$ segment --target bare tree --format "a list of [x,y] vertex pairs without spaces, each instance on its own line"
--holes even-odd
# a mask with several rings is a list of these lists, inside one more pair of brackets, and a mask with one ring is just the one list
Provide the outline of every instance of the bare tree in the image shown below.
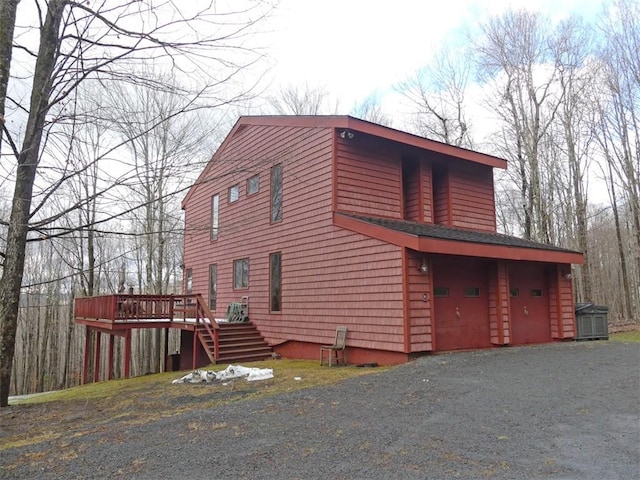
[[550,241],[549,225],[545,216],[548,207],[542,182],[541,147],[561,103],[554,90],[557,80],[557,66],[553,65],[554,37],[550,20],[537,13],[522,10],[505,12],[502,16],[492,18],[482,26],[483,38],[476,46],[477,59],[479,70],[485,80],[493,82],[495,86],[494,94],[487,100],[488,104],[504,122],[502,138],[508,141],[503,150],[507,159],[516,164],[515,179],[519,187],[524,215],[524,237],[544,241]]
[[[164,86],[136,73],[134,66],[144,62],[154,62],[173,67],[192,82],[195,88],[184,91],[183,111],[192,108],[197,100],[208,105],[220,105],[246,98],[250,88],[231,89],[232,84],[242,71],[255,63],[260,56],[246,46],[247,35],[270,7],[265,3],[250,4],[252,11],[235,12],[223,11],[213,2],[198,9],[198,5],[185,5],[178,9],[174,2],[150,0],[88,3],[69,0],[37,1],[39,17],[39,50],[33,53],[27,45],[13,45],[12,32],[16,24],[17,2],[2,2],[0,9],[0,78],[1,108],[7,96],[12,53],[17,49],[32,54],[35,61],[29,105],[21,105],[18,98],[10,98],[17,112],[28,112],[24,132],[11,132],[5,127],[4,135],[16,159],[15,186],[10,217],[7,223],[7,236],[0,290],[0,406],[7,406],[15,346],[20,290],[24,272],[26,243],[36,218],[40,232],[61,217],[42,218],[40,212],[57,187],[75,173],[64,169],[58,181],[38,198],[36,205],[32,205],[43,152],[43,139],[54,143],[56,126],[79,117],[75,109],[74,93],[80,84],[95,81],[104,88],[121,81],[143,84],[161,91]],[[22,137],[22,145],[17,147],[16,136]]]
[[423,69],[416,72],[414,76],[396,86],[396,90],[406,98],[412,108],[411,120],[409,127],[420,135],[449,144],[463,147],[472,148],[471,127],[466,110],[467,106],[465,96],[470,73],[470,68],[465,52],[454,52],[452,48],[443,46],[435,55],[432,61]]
[[393,122],[391,117],[383,112],[378,95],[372,94],[363,101],[355,106],[350,114],[358,118],[379,124],[391,127]]
[[337,102],[333,105],[329,89],[325,86],[314,86],[307,83],[303,85],[295,85],[291,84],[281,88],[278,94],[270,97],[269,102],[271,108],[276,114],[283,115],[309,115],[336,114],[339,106]]

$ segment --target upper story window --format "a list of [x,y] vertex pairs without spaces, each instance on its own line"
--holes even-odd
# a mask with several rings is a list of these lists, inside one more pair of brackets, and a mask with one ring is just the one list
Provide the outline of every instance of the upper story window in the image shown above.
[[234,289],[241,289],[248,288],[249,284],[249,258],[234,260]]
[[185,293],[189,295],[193,293],[193,273],[191,268],[185,270]]
[[246,187],[247,191],[247,195],[250,195],[258,192],[259,190],[259,175],[257,174],[247,179],[247,185]]
[[211,203],[211,240],[215,240],[218,238],[219,220],[219,195],[217,194],[212,196]]
[[276,164],[271,169],[271,196],[270,194],[271,202],[271,222],[277,222],[281,221],[283,216],[282,207],[283,196],[282,189],[282,164]]
[[240,185],[234,185],[229,188],[228,195],[228,199],[229,203],[232,203],[238,200],[240,195],[239,186]]

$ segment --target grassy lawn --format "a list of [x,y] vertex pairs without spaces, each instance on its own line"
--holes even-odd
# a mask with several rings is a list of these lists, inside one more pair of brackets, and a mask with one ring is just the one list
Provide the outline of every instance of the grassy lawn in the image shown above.
[[[274,379],[251,382],[242,379],[206,384],[172,384],[172,380],[177,379],[190,372],[173,372],[148,375],[129,379],[100,382],[12,401],[9,408],[0,409],[0,422],[5,428],[0,429],[0,451],[26,445],[34,445],[53,440],[66,435],[80,436],[103,429],[108,424],[114,422],[130,426],[140,425],[162,418],[174,416],[193,409],[213,408],[219,405],[268,396],[339,382],[345,379],[379,372],[388,368],[320,367],[317,361],[295,360],[271,360],[262,362],[242,363],[246,367],[273,368]],[[210,366],[206,368],[215,371],[225,370],[227,364]]]
[[609,338],[610,341],[633,342],[640,342],[640,330],[634,330],[632,331],[622,332],[611,334]]

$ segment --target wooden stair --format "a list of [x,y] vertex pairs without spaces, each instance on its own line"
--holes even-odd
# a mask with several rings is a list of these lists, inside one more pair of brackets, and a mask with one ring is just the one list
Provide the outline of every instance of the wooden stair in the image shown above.
[[272,349],[266,342],[256,327],[251,321],[244,323],[220,323],[218,331],[219,354],[216,360],[213,354],[214,350],[213,346],[214,342],[204,327],[198,327],[198,336],[209,357],[213,363],[231,363],[257,361],[268,359],[272,357]]

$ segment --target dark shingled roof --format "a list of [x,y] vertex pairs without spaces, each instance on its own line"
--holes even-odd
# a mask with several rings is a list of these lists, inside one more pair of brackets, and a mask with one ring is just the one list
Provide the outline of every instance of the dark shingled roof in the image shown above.
[[574,251],[554,246],[549,244],[545,244],[497,233],[475,231],[430,224],[425,224],[411,221],[372,217],[349,214],[343,214],[343,215],[375,225],[381,226],[392,230],[417,236],[437,239],[504,246],[511,247],[558,251],[559,252],[580,253]]

